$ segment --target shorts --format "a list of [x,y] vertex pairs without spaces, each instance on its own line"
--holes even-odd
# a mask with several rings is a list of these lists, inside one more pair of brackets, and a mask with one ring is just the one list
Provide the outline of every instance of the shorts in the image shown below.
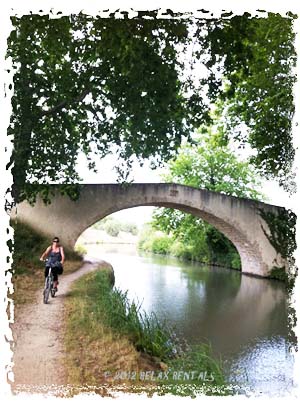
[[[63,272],[63,267],[61,263],[60,265],[56,266],[52,266],[52,272],[54,281],[58,281],[58,275],[62,274]],[[46,266],[45,271],[45,279],[48,275],[49,271],[49,266]]]

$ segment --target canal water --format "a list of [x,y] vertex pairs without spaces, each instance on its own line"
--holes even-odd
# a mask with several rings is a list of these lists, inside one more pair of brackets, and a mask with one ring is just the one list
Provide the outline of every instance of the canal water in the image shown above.
[[208,266],[180,261],[175,258],[147,254],[139,255],[134,247],[118,245],[84,245],[88,250],[87,259],[103,259],[112,264],[115,272],[115,285],[128,293],[129,298],[142,303],[142,308],[147,312],[154,311],[160,319],[166,319],[173,325],[178,336],[183,336],[191,345],[205,341],[211,344],[214,355],[222,359],[227,379],[233,384],[237,384],[257,394],[286,395],[293,388],[293,358],[288,327],[288,297],[282,282],[251,277],[229,269]]

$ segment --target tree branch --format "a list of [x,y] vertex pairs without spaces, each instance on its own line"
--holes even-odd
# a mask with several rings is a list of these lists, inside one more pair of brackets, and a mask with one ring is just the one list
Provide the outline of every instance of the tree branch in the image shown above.
[[44,116],[52,115],[59,111],[64,107],[68,105],[73,103],[77,103],[83,101],[84,98],[89,94],[90,90],[88,89],[86,89],[77,97],[71,100],[64,100],[52,108],[41,112],[41,115]]

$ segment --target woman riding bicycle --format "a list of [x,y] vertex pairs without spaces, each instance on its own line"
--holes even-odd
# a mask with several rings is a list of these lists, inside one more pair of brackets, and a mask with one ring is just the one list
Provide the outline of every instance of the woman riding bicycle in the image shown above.
[[49,271],[50,264],[51,265],[53,276],[53,287],[57,292],[58,280],[58,274],[62,274],[63,270],[63,266],[62,266],[65,260],[65,257],[63,248],[59,243],[59,239],[58,237],[54,237],[52,243],[45,251],[40,258],[41,261],[44,261],[45,258],[48,258],[48,263],[46,264],[45,271],[45,279],[48,275]]

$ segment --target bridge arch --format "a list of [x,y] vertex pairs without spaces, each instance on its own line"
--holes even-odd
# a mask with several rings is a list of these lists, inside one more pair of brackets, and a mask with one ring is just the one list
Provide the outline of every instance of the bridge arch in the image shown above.
[[187,206],[171,203],[164,203],[154,202],[150,204],[137,204],[129,206],[125,205],[117,210],[112,207],[104,217],[101,212],[97,217],[90,220],[87,224],[88,224],[78,235],[75,242],[76,242],[80,235],[89,227],[108,216],[119,211],[129,209],[135,207],[151,206],[162,207],[179,210],[200,218],[213,226],[230,240],[236,248],[241,258],[242,270],[243,272],[243,267],[250,264],[254,266],[261,264],[261,261],[249,246],[247,237],[235,227],[215,216],[191,207],[185,207]]
[[279,208],[261,202],[239,198],[205,190],[196,189],[191,187],[175,184],[132,184],[124,186],[116,184],[87,184],[82,186],[79,199],[75,202],[57,193],[50,205],[45,205],[39,198],[33,208],[26,201],[17,206],[17,217],[47,235],[59,233],[66,246],[73,247],[81,233],[94,223],[115,212],[125,209],[140,206],[152,206],[174,208],[195,215],[212,225],[227,237],[235,246],[240,254],[242,266],[242,272],[266,277],[274,264],[284,266],[284,262],[270,243],[264,232],[268,232],[269,228],[259,214],[261,209],[277,213]]

